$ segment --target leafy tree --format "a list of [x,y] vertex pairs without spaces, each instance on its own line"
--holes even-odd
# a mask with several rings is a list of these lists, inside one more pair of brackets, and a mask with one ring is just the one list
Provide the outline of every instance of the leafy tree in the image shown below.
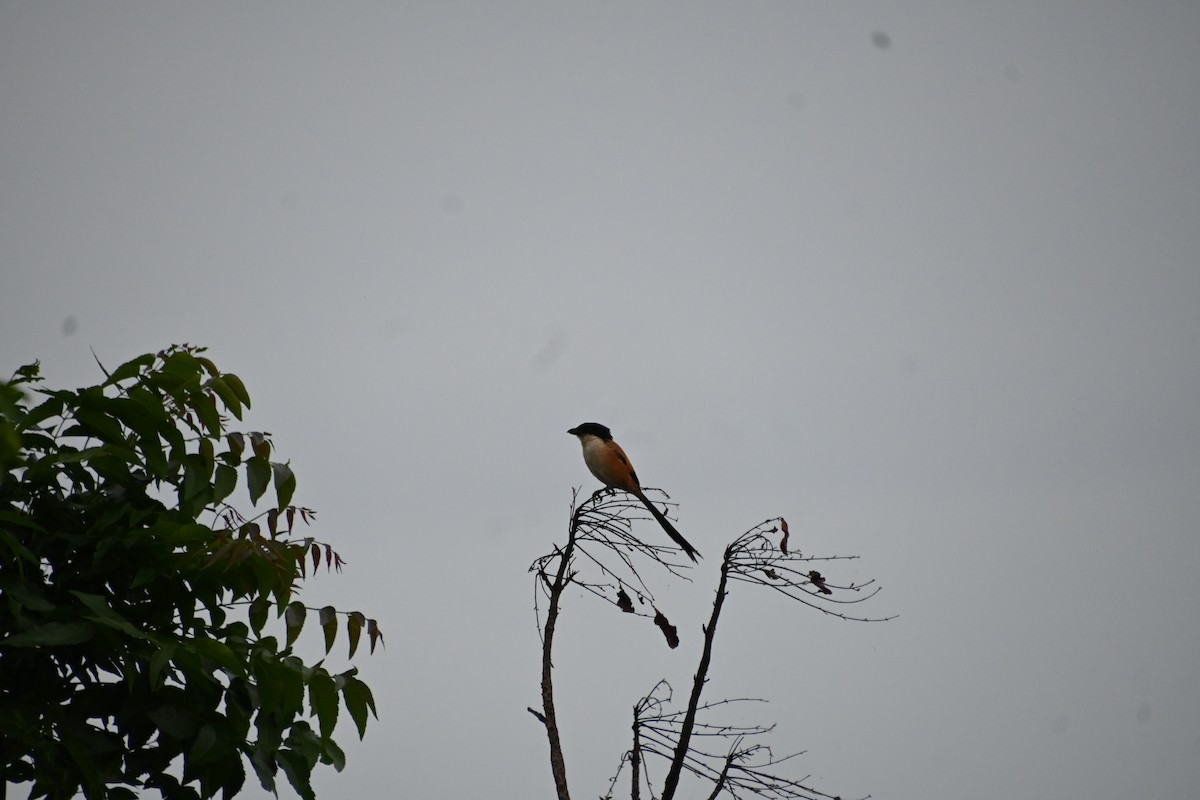
[[[317,762],[343,769],[344,755],[332,736],[343,706],[362,737],[375,706],[370,689],[351,669],[334,675],[319,663],[307,665],[292,649],[309,610],[294,597],[309,568],[341,569],[342,561],[329,545],[295,534],[295,523],[310,524],[315,512],[291,504],[296,479],[289,465],[273,460],[268,433],[230,431],[228,415],[240,421],[251,399],[238,376],[221,372],[199,349],[185,345],[138,357],[113,370],[101,384],[72,391],[41,389],[38,363],[23,367],[0,390],[0,797],[5,783],[32,783],[30,798],[136,798],[140,789],[156,789],[163,799],[233,797],[244,785],[247,761],[263,786],[274,791],[279,769],[303,798],[314,798],[310,776]],[[381,637],[376,621],[327,606],[316,610],[329,653],[343,618],[351,657],[366,630],[372,652]],[[228,501],[241,480],[253,506],[263,500],[266,508],[247,518]],[[283,642],[266,632],[271,614],[282,619]]]

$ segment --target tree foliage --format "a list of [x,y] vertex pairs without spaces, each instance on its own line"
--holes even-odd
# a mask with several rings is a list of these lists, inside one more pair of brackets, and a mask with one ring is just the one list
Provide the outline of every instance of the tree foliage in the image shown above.
[[[334,646],[341,617],[352,657],[366,629],[372,652],[381,637],[376,620],[328,607],[309,609],[294,597],[309,568],[341,569],[342,560],[331,547],[295,533],[295,525],[311,523],[314,512],[291,504],[297,481],[288,463],[274,461],[270,434],[229,430],[252,401],[238,376],[220,371],[201,349],[184,345],[141,356],[114,369],[100,385],[74,390],[41,389],[38,364],[22,367],[8,384],[0,384],[0,783],[32,783],[30,798],[133,798],[148,788],[169,799],[231,797],[244,786],[247,762],[263,786],[274,791],[279,770],[303,798],[314,798],[309,777],[318,762],[342,769],[346,758],[332,736],[344,707],[361,738],[376,707],[370,689],[352,669],[335,674],[294,654],[293,646],[311,610],[322,628],[326,654]],[[246,517],[229,500],[241,484],[257,513]]]

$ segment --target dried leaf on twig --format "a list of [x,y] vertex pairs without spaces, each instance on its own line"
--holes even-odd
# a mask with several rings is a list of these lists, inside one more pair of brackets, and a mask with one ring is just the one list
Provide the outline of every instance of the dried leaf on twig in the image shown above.
[[655,607],[655,615],[654,622],[661,630],[670,648],[674,649],[678,647],[680,642],[678,635],[676,626],[672,625],[662,613]]

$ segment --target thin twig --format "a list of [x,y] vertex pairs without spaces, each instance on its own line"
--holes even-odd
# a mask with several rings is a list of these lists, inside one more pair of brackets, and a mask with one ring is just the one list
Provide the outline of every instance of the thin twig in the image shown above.
[[555,577],[549,588],[550,602],[545,623],[543,643],[542,678],[543,721],[547,734],[550,751],[550,759],[558,800],[570,800],[565,764],[555,708],[552,675],[552,650],[561,596],[569,580],[568,567],[575,547],[578,516],[578,509],[572,517],[566,546],[559,554],[559,563]]

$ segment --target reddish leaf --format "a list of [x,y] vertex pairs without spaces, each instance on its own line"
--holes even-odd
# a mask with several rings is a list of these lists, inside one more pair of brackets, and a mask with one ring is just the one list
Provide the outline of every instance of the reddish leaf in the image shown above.
[[293,530],[294,524],[294,519],[296,510],[294,506],[290,506],[286,509],[287,529],[288,534]]
[[788,552],[788,544],[789,532],[787,523],[785,519],[780,518],[780,525],[783,535],[779,547],[782,553],[787,554]]
[[267,524],[272,538],[275,538],[277,534],[278,516],[278,510],[273,508],[267,511]]
[[315,542],[313,542],[310,549],[313,565],[314,573],[316,573],[320,563],[320,545]]

